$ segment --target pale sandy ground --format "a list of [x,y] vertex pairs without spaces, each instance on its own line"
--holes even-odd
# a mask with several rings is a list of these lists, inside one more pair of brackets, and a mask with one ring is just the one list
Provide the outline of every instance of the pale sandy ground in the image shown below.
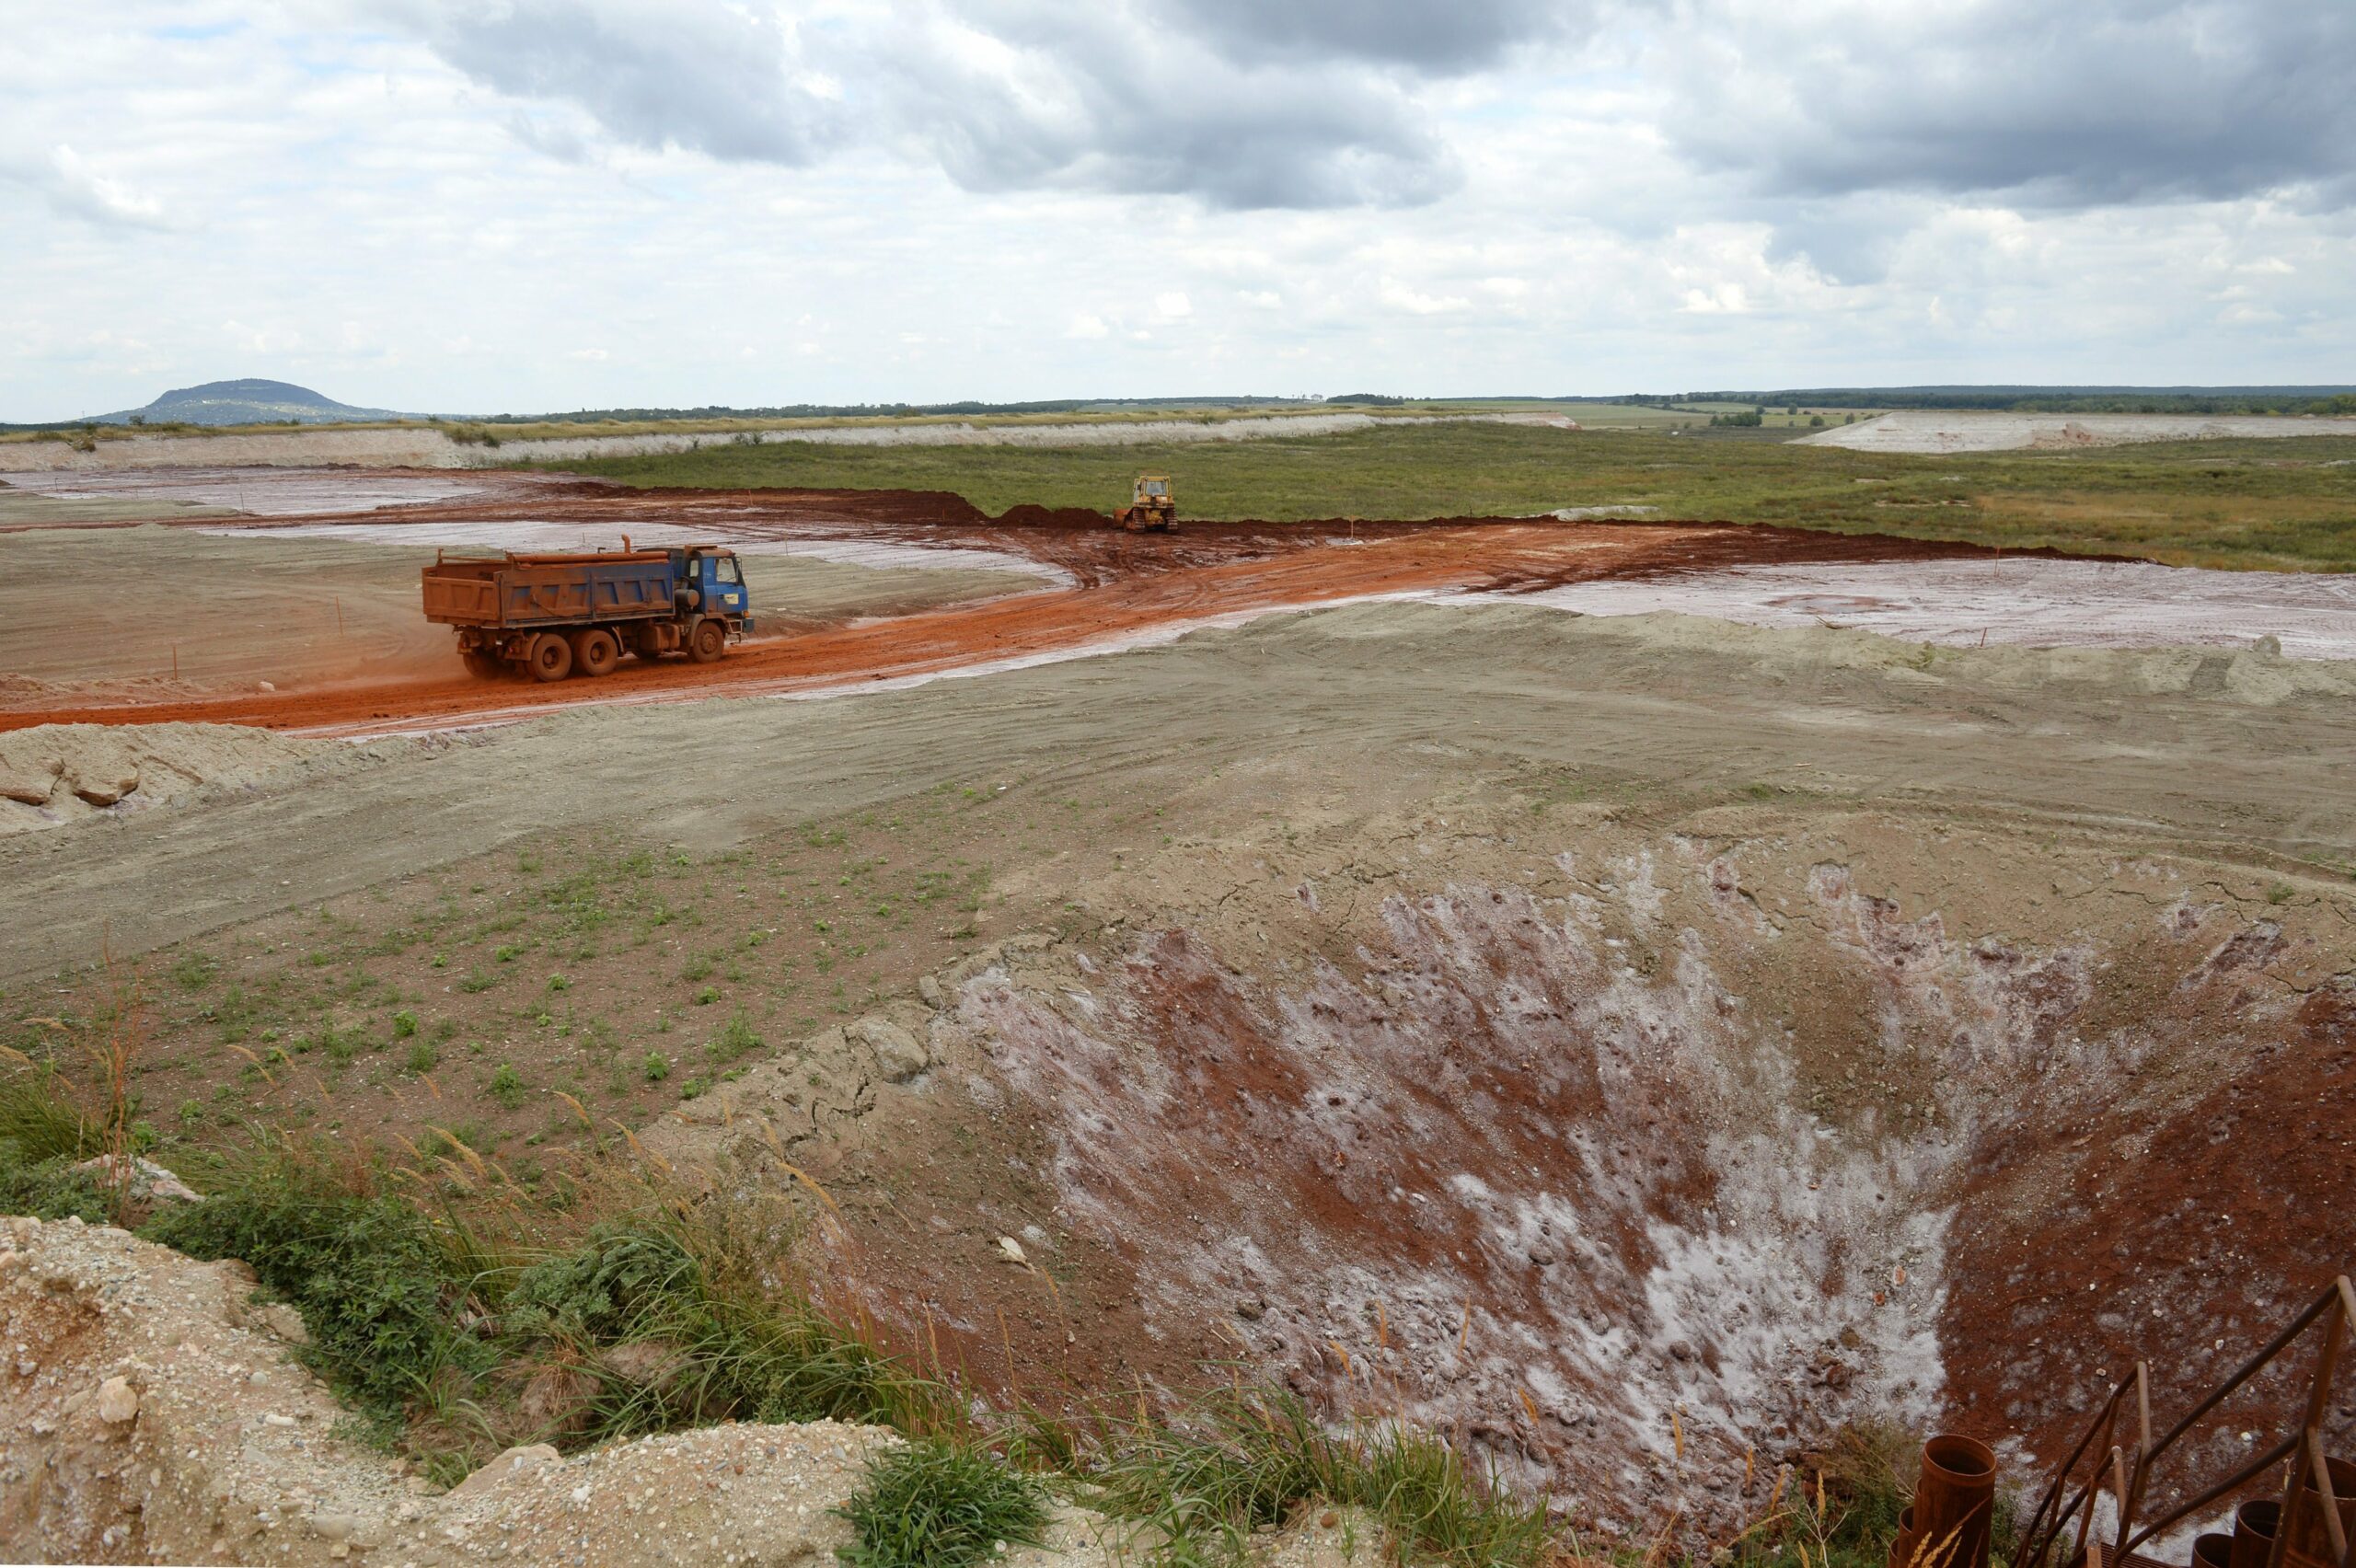
[[[1150,799],[1220,769],[1289,768],[1344,796],[1402,772],[1456,776],[1575,765],[1591,783],[1674,780],[1680,789],[1791,787],[2000,811],[2025,821],[2140,822],[2300,857],[2356,858],[2343,760],[2356,750],[2356,673],[2255,651],[1940,651],[1848,631],[1763,629],[1677,616],[1577,617],[1542,606],[1387,604],[1279,617],[1149,650],[868,696],[810,701],[742,699],[627,709],[581,709],[433,747],[309,788],[245,796],[59,833],[22,835],[0,848],[0,881],[51,917],[0,929],[0,978],[88,958],[104,924],[125,952],[481,852],[543,828],[611,822],[649,838],[717,849],[755,834],[952,784],[1057,778]],[[1272,802],[1246,795],[1236,807],[1265,815]]]
[[1521,598],[1589,615],[1617,616],[1667,611],[1769,627],[1835,626],[1947,646],[2155,647],[2174,644],[2248,648],[2271,636],[2283,654],[2298,659],[2356,660],[2356,576],[2210,571],[2143,563],[2018,559],[1973,561],[1766,566],[1648,579],[1570,584]]
[[2356,434],[2356,418],[2114,414],[2027,414],[1995,411],[1901,410],[1798,438],[1796,444],[1844,447],[1854,450],[1922,454],[2108,445],[2152,442]]
[[742,442],[881,445],[1003,445],[1066,447],[1232,441],[1344,433],[1390,423],[1478,422],[1534,424],[1572,429],[1568,417],[1553,413],[1375,416],[1357,412],[1244,417],[1222,421],[1169,420],[1011,425],[917,423],[874,426],[801,426],[746,432],[634,435],[509,441],[497,447],[452,442],[438,429],[341,430],[310,429],[295,432],[195,437],[145,435],[102,443],[87,454],[60,442],[0,443],[0,473],[94,472],[161,467],[316,466],[324,464],[470,469],[525,460],[550,461],[677,452]]
[[387,507],[452,502],[529,480],[520,476],[472,478],[429,473],[371,473],[348,467],[302,470],[191,467],[24,473],[0,480],[0,524],[135,519],[177,512],[275,516],[373,511]]

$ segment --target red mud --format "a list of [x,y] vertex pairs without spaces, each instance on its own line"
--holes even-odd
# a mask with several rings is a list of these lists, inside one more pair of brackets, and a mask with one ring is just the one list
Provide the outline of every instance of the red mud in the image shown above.
[[[718,667],[631,664],[604,679],[542,686],[465,678],[452,661],[449,678],[375,679],[329,688],[0,712],[0,732],[50,722],[230,722],[305,733],[345,735],[508,720],[578,703],[634,703],[762,694],[938,672],[1010,659],[1054,654],[1227,614],[1309,605],[1363,596],[1438,591],[1539,588],[1593,578],[1774,562],[1947,559],[1981,553],[1972,548],[1723,524],[1479,519],[1377,523],[1187,523],[1173,534],[1127,534],[1091,513],[1024,507],[990,520],[956,495],[926,492],[646,491],[582,483],[542,485],[516,502],[406,505],[372,522],[495,521],[506,517],[614,525],[619,534],[634,523],[709,524],[721,538],[848,538],[979,548],[1013,553],[1068,570],[1080,584],[869,624],[749,640]],[[254,519],[255,531],[327,520],[293,516]]]

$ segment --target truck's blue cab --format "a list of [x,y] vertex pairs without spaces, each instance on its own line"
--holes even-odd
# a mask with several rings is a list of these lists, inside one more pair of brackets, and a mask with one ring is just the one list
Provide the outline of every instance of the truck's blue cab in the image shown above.
[[742,627],[748,631],[753,628],[748,594],[736,557],[699,551],[691,564],[706,614],[742,617]]

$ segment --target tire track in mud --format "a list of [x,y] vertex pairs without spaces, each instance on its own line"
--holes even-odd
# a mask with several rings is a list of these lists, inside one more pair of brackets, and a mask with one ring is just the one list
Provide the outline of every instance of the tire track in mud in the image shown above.
[[[43,723],[226,722],[313,735],[358,736],[504,723],[562,708],[806,693],[1118,649],[1228,617],[1389,595],[1535,589],[1604,577],[1636,576],[1770,561],[1952,558],[1972,548],[1726,524],[1477,519],[1412,523],[1194,523],[1171,535],[1129,535],[1089,513],[1020,508],[991,520],[956,496],[891,492],[648,492],[584,484],[550,488],[511,508],[466,503],[401,507],[399,523],[568,521],[627,528],[634,523],[710,524],[716,536],[860,539],[1002,551],[1063,568],[1079,585],[791,636],[751,640],[718,667],[640,663],[602,678],[541,686],[462,678],[387,680],[219,697],[29,709],[0,714],[0,732]],[[254,532],[327,521],[315,515],[255,519]]]

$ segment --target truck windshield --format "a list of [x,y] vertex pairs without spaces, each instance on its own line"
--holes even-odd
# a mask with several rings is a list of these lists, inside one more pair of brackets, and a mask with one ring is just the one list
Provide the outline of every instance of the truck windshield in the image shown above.
[[717,558],[715,564],[715,575],[717,580],[724,582],[736,583],[742,582],[736,560],[733,558]]

